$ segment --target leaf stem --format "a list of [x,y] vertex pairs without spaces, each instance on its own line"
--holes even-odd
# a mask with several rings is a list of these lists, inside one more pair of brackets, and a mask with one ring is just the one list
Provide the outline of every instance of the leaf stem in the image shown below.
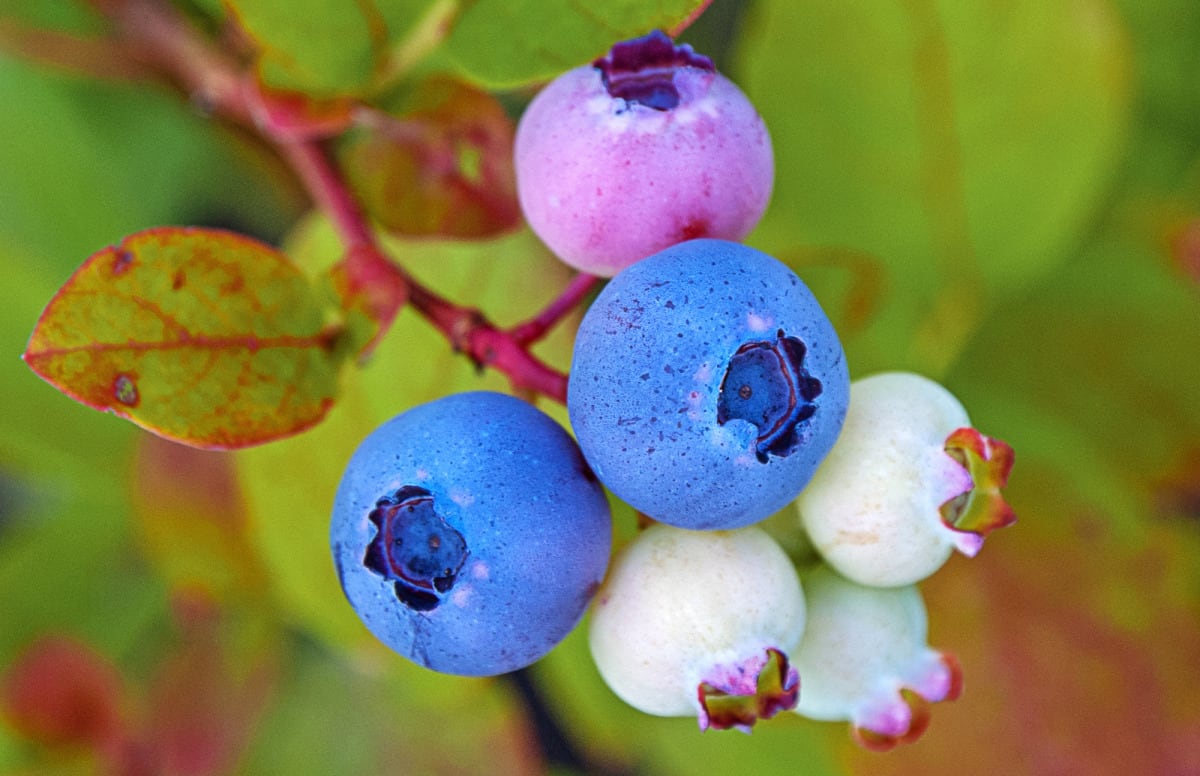
[[107,14],[113,22],[119,34],[144,55],[149,63],[179,84],[194,102],[205,110],[247,126],[254,126],[238,62],[223,51],[211,45],[197,34],[188,20],[176,8],[158,0],[92,0],[99,10]]
[[[283,139],[275,141],[277,147],[302,182],[319,209],[323,211],[333,224],[347,250],[366,247],[377,249],[377,241],[367,222],[361,206],[351,193],[322,144],[316,141]],[[380,251],[373,249],[372,254],[379,255]]]
[[559,298],[532,319],[507,330],[494,326],[479,309],[457,305],[419,284],[383,249],[365,213],[323,141],[294,131],[275,130],[271,121],[255,119],[268,115],[265,102],[273,98],[256,84],[252,71],[231,55],[202,37],[179,11],[161,0],[88,0],[111,20],[122,38],[145,56],[150,65],[169,77],[209,112],[248,127],[272,143],[303,183],[316,206],[330,218],[347,252],[339,267],[347,282],[345,303],[365,310],[379,327],[372,344],[389,328],[400,307],[406,302],[442,333],[456,350],[471,359],[480,368],[493,368],[505,374],[516,391],[535,392],[565,403],[567,377],[527,351],[584,298],[597,279],[578,275]]

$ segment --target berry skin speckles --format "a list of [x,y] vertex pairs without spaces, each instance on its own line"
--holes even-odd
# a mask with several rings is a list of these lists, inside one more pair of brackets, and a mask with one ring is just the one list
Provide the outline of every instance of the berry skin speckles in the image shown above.
[[580,445],[597,476],[620,498],[657,521],[691,529],[731,529],[755,523],[787,505],[800,492],[838,436],[846,410],[850,384],[842,348],[835,331],[810,291],[789,268],[766,254],[738,243],[693,239],[631,265],[608,283],[588,310],[577,333],[568,391],[568,411]]
[[361,619],[380,640],[415,663],[446,673],[481,676],[513,671],[539,660],[575,627],[604,576],[611,545],[611,524],[607,501],[569,434],[544,413],[514,397],[486,391],[451,395],[402,413],[367,437],[349,462],[336,496],[331,527],[331,547],[344,592]]
[[610,277],[625,266],[678,242],[703,237],[740,240],[757,224],[770,198],[774,177],[774,154],[765,124],[742,92],[688,46],[675,47],[663,33],[656,33],[616,45],[606,57],[561,75],[538,94],[520,119],[515,140],[515,160],[519,199],[528,224],[561,260],[583,271]]

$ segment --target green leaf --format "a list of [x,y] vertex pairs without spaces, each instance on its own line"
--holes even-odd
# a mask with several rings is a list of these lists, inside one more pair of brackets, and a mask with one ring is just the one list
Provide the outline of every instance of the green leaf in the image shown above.
[[237,20],[260,48],[259,68],[264,81],[277,88],[292,89],[323,95],[356,92],[366,87],[377,65],[387,38],[387,31],[377,10],[371,2],[340,3],[327,0],[230,0],[230,6]]
[[259,443],[298,432],[318,422],[332,404],[337,376],[321,308],[307,280],[282,254],[261,243],[228,232],[189,228],[158,228],[138,233],[90,257],[51,301],[39,320],[23,358],[34,371],[71,397],[93,408],[112,412],[166,437],[201,447],[232,448]]
[[602,55],[615,43],[645,34],[654,29],[675,30],[706,6],[710,0],[613,0],[588,6],[539,0],[476,0],[464,9],[445,44],[446,52],[464,76],[488,88],[509,88],[547,80]]
[[[4,15],[42,29],[59,29],[90,33],[97,33],[103,29],[103,25],[97,13],[85,3],[56,0],[7,0],[4,7]],[[4,25],[0,23],[0,31]]]
[[744,85],[776,139],[777,173],[773,203],[753,240],[772,251],[799,244],[835,246],[880,257],[886,263],[888,300],[867,337],[854,343],[853,362],[857,372],[900,366],[940,372],[983,318],[990,303],[1037,281],[1066,259],[1102,201],[1103,187],[1114,171],[1129,115],[1128,50],[1122,27],[1105,0],[1021,0],[1009,3],[872,0],[849,4],[768,0],[755,6],[746,23],[740,59]]
[[[129,561],[128,499],[119,481],[110,477],[106,486],[94,486],[84,490],[79,481],[44,482],[27,504],[10,512],[0,544],[0,597],[5,607],[5,627],[0,632],[0,664],[7,664],[14,651],[43,632],[69,632],[110,654],[117,654],[144,640],[148,624],[162,611],[165,604],[162,587]],[[53,578],[49,586],[33,582]],[[93,461],[103,469],[103,457]]]
[[0,57],[0,102],[11,108],[0,112],[0,156],[0,240],[48,271],[58,284],[78,266],[80,259],[115,234],[128,234],[152,224],[174,223],[235,226],[240,231],[275,238],[300,211],[300,202],[277,158],[239,135],[199,115],[172,92],[74,77]]
[[[273,774],[278,773],[347,776],[382,773],[419,774],[455,773],[511,776],[541,772],[532,731],[515,698],[502,681],[451,676],[424,669],[391,652],[353,661],[332,659],[326,650],[294,650],[295,656],[278,689],[277,700],[260,725],[247,757],[239,766],[239,772]],[[336,731],[337,746],[299,747],[297,741],[329,741],[330,731]]]

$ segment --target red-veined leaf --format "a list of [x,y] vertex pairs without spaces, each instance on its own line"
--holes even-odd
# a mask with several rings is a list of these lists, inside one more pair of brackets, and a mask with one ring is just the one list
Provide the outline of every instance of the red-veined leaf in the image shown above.
[[199,447],[219,449],[238,448],[294,434],[318,422],[332,405],[336,384],[333,332],[325,324],[316,291],[286,256],[266,245],[233,233],[211,229],[162,227],[139,232],[91,256],[60,290],[42,313],[23,358],[34,371],[67,395],[95,409],[112,412],[162,436]]
[[418,85],[401,115],[369,114],[369,132],[349,148],[345,156],[347,171],[373,217],[396,235],[420,236],[433,235],[479,239],[512,230],[521,222],[512,159],[513,123],[499,103],[487,93],[445,77],[434,77]]

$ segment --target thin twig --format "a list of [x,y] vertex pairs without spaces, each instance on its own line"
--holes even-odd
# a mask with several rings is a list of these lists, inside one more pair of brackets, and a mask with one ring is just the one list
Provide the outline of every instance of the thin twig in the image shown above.
[[[540,394],[565,403],[567,376],[544,363],[526,349],[566,316],[588,293],[597,280],[584,275],[575,278],[560,297],[536,316],[508,331],[496,327],[478,309],[457,305],[417,283],[382,248],[363,209],[321,141],[292,133],[273,132],[271,122],[263,120],[265,95],[244,65],[200,35],[184,17],[168,3],[156,0],[90,0],[114,22],[123,40],[145,54],[145,59],[172,79],[196,101],[214,114],[250,127],[274,144],[307,189],[316,206],[330,218],[348,254],[341,267],[349,279],[350,291],[368,300],[366,306],[384,331],[390,324],[401,304],[407,302],[447,338],[451,345],[481,368],[493,368],[507,375],[515,390]],[[380,283],[392,284],[384,293],[370,293]]]
[[509,332],[513,340],[526,347],[540,340],[584,300],[600,281],[599,277],[579,272],[570,282],[559,297],[554,300],[535,317],[511,328]]

